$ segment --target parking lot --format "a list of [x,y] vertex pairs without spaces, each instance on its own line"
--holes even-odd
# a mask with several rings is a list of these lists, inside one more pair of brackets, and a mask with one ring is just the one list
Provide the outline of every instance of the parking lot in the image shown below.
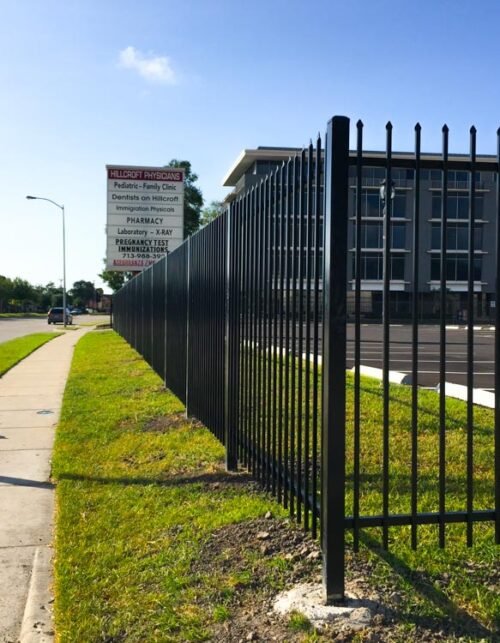
[[[439,383],[440,346],[438,325],[423,325],[419,327],[418,358],[419,386],[434,387]],[[494,390],[494,351],[495,331],[488,325],[474,328],[474,388]],[[449,327],[446,332],[446,381],[465,385],[467,381],[467,328],[462,327]],[[412,372],[412,346],[411,339],[412,329],[410,325],[390,325],[390,369],[407,374]],[[366,324],[361,327],[361,365],[381,368],[383,356],[382,326],[378,324]],[[353,367],[354,351],[354,325],[348,324],[348,367]]]

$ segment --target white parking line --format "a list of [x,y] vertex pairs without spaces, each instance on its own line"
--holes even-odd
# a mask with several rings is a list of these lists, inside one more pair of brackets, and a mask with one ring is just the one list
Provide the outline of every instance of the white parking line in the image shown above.
[[[446,363],[466,363],[469,361],[466,359],[451,359],[454,357],[459,357],[459,355],[453,355],[447,354]],[[422,353],[419,353],[419,363],[440,363],[440,359],[422,359]],[[379,356],[376,358],[366,357],[363,352],[361,357],[362,361],[380,361],[380,353],[375,353]],[[474,360],[474,364],[494,364],[494,360]],[[408,362],[412,360],[408,358],[404,359],[400,359],[394,358],[390,356],[390,362]],[[348,357],[355,355],[352,353],[348,353]],[[434,356],[436,354],[431,354]]]
[[[452,371],[446,370],[446,375],[461,375],[465,376],[467,373],[460,371]],[[425,374],[438,374],[441,372],[438,370],[434,371],[421,370],[419,369],[418,373]],[[491,372],[474,372],[473,375],[476,376],[490,376],[494,374]],[[405,370],[399,372],[407,373],[411,373],[411,371],[403,371]]]

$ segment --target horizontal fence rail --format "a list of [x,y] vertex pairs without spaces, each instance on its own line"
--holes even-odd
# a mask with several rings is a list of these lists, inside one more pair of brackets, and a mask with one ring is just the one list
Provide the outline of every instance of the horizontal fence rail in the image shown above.
[[[476,156],[476,130],[471,128],[469,155],[449,155],[449,130],[443,126],[441,153],[430,155],[421,153],[421,127],[416,125],[414,153],[394,154],[391,123],[386,124],[386,151],[373,153],[363,149],[363,123],[355,124],[355,149],[349,151],[349,119],[337,116],[329,122],[327,134],[282,163],[231,202],[224,213],[174,251],[128,282],[114,297],[114,328],[142,355],[186,406],[187,413],[200,419],[225,446],[227,469],[245,468],[315,536],[321,532],[325,595],[328,602],[344,598],[345,530],[352,531],[354,550],[358,549],[364,528],[379,528],[382,547],[389,548],[395,529],[407,528],[411,545],[416,549],[421,531],[434,528],[437,546],[445,547],[450,529],[463,524],[465,541],[472,547],[477,523],[492,522],[500,544],[500,410],[499,387],[500,342],[496,333],[490,347],[495,407],[478,421],[473,399],[481,366],[474,349],[482,349],[473,329],[477,319],[489,314],[498,329],[500,291],[500,194],[499,189],[500,151],[495,159]],[[457,359],[462,359],[465,401],[457,405],[447,394]],[[436,392],[421,386],[429,363],[435,364]],[[392,384],[393,372],[403,361],[408,387]],[[362,377],[364,367],[378,363],[380,382]],[[494,275],[494,288],[483,292],[485,269]],[[460,323],[460,335],[451,336],[450,323]]]

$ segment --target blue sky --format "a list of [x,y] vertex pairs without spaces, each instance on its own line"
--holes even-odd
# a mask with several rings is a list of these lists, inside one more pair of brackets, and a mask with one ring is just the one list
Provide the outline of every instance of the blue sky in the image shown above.
[[25,200],[26,193],[47,197],[66,205],[68,286],[79,278],[97,282],[105,251],[106,195],[105,164],[164,165],[172,158],[190,160],[207,203],[228,193],[221,180],[241,150],[261,145],[300,146],[307,144],[335,113],[364,121],[366,147],[373,150],[384,146],[386,121],[394,123],[394,149],[412,149],[415,122],[422,123],[424,151],[439,149],[443,122],[449,124],[451,151],[467,151],[470,125],[478,127],[478,152],[496,153],[496,131],[500,123],[499,36],[500,5],[495,1],[435,0],[406,1],[258,0],[244,3],[233,0],[144,0],[140,2],[125,0],[21,0],[3,4],[0,28],[0,148],[3,159],[0,274],[23,277],[34,283],[59,282],[62,276],[60,212],[48,203]]

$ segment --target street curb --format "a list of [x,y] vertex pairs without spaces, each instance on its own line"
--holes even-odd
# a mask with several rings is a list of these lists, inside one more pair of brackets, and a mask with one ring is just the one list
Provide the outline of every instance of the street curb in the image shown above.
[[[403,373],[395,371],[389,371],[388,376],[390,384],[391,383],[406,385],[410,385],[412,382],[412,378],[411,374]],[[360,365],[359,369],[360,375],[375,378],[381,380],[383,379],[383,369],[375,367]],[[352,367],[350,372],[355,373],[356,371],[356,367]]]
[[[486,390],[474,388],[472,396],[473,400],[473,404],[494,409],[495,407],[495,394]],[[445,396],[451,397],[465,401],[468,401],[468,390],[467,386],[453,383],[445,382],[444,391],[445,389]],[[435,389],[438,393],[440,390],[440,385],[438,384]]]
[[52,596],[50,590],[52,583],[52,551],[49,546],[35,548],[32,573],[21,628],[20,643],[52,643],[54,639],[54,628],[52,612]]
[[[494,393],[481,389],[473,388],[473,403],[474,405],[495,409],[495,397]],[[445,382],[445,396],[450,397],[468,402],[468,397],[467,386]],[[406,374],[394,371],[389,371],[389,382],[406,386],[412,384],[412,379],[411,374]],[[360,375],[373,378],[382,381],[383,377],[383,370],[375,367],[360,365]],[[430,390],[439,393],[440,389],[440,384]],[[354,374],[356,369],[354,366],[350,371]]]

